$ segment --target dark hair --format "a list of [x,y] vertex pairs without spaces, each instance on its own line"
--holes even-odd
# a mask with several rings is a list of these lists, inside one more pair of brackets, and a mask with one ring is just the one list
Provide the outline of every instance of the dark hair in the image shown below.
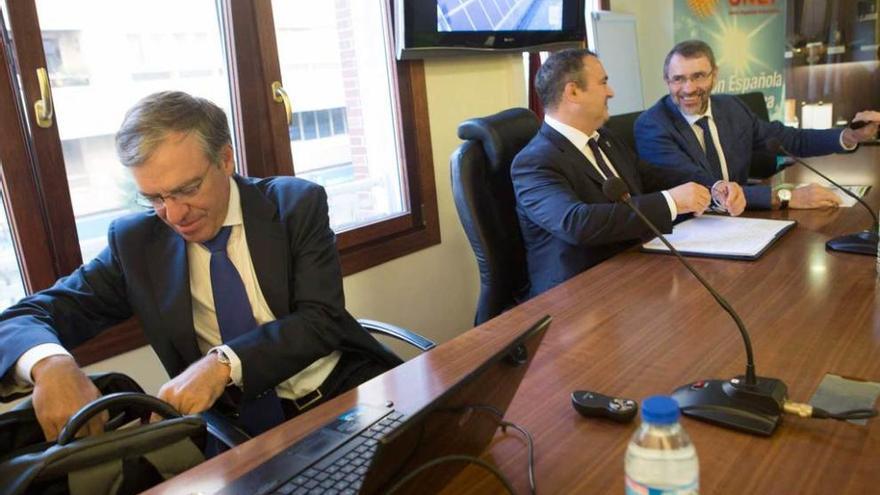
[[694,39],[680,42],[674,46],[665,59],[663,69],[663,75],[664,79],[668,79],[668,68],[671,58],[676,54],[689,59],[705,56],[709,61],[713,71],[717,68],[714,54],[710,46],[703,41]]
[[574,82],[581,88],[586,88],[586,83],[581,76],[584,65],[584,57],[597,55],[588,49],[566,49],[550,55],[538,70],[535,80],[535,88],[544,109],[554,109],[559,104],[565,85],[569,82]]
[[204,154],[212,164],[220,163],[220,153],[224,145],[231,144],[231,136],[225,112],[209,100],[177,91],[166,91],[152,94],[143,98],[126,113],[123,122],[115,136],[116,150],[121,163],[127,167],[136,167],[145,162],[170,132],[195,133],[201,142]]

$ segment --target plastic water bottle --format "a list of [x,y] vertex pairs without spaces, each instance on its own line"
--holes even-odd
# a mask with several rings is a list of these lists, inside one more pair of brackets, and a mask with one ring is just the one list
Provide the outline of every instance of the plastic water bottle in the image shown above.
[[674,495],[697,494],[699,490],[699,464],[696,451],[689,437],[680,424],[678,403],[672,398],[667,396],[652,396],[642,402],[642,423],[631,439],[626,453],[625,464],[625,483],[627,495]]

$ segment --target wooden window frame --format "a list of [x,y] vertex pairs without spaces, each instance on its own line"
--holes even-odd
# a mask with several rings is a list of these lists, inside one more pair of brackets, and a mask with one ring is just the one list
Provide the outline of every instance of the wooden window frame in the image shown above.
[[[439,223],[423,63],[419,61],[396,61],[396,83],[401,121],[400,139],[403,144],[404,176],[410,211],[337,234],[337,243],[344,275],[352,274],[440,243]],[[270,89],[273,81],[282,81],[270,0],[256,0],[252,2],[225,2],[223,17],[230,29],[228,50],[238,71],[239,84],[233,87],[235,104],[240,110],[236,123],[238,138],[245,152],[239,159],[241,170],[252,176],[294,175],[295,167],[289,152],[290,142],[283,105],[275,101]],[[259,52],[260,57],[247,56]]]
[[[10,25],[17,48],[15,64],[20,72],[21,88],[14,87],[15,74],[9,71],[5,58],[0,76],[7,84],[0,84],[0,98],[15,101],[17,105],[4,109],[0,135],[6,145],[0,150],[3,161],[3,184],[11,226],[14,230],[27,293],[46,288],[81,265],[82,261],[57,124],[45,129],[36,126],[30,113],[30,103],[21,104],[22,93],[27,103],[40,93],[35,69],[46,65],[35,2],[7,2]],[[259,177],[295,174],[283,105],[275,102],[270,90],[272,82],[281,80],[270,0],[239,1],[223,0],[220,4],[220,15],[224,28],[232,98],[235,139],[239,146],[237,159],[240,174]],[[410,211],[338,234],[337,243],[344,275],[352,274],[439,243],[440,233],[428,115],[424,68],[421,61],[397,61],[395,85],[399,95],[400,127],[399,137],[403,145],[403,179]],[[147,344],[137,320],[132,318],[71,351],[81,365],[87,365]]]

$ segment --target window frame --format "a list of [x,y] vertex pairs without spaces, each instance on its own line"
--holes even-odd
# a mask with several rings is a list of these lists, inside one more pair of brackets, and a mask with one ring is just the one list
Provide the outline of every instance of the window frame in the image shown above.
[[[81,265],[82,259],[57,125],[44,129],[34,124],[31,105],[40,95],[36,67],[47,67],[35,2],[6,2],[16,60],[4,62],[0,77],[13,82],[16,76],[5,62],[14,63],[21,81],[21,88],[0,85],[0,103],[10,99],[15,105],[3,105],[20,116],[12,120],[4,119],[0,131],[2,137],[18,135],[18,139],[9,139],[4,159],[4,188],[26,290],[30,293],[46,288]],[[270,0],[243,2],[220,0],[218,4],[230,81],[238,170],[241,175],[258,177],[295,175],[284,105],[273,100],[271,84],[281,79]],[[337,234],[337,245],[344,275],[352,274],[439,243],[440,235],[423,65],[421,61],[396,61],[396,80],[401,120],[399,134],[404,149],[402,171],[410,211]],[[146,345],[146,341],[137,321],[133,318],[72,351],[82,366]]]
[[[401,118],[399,136],[404,147],[402,171],[411,211],[337,234],[337,245],[340,255],[343,275],[349,275],[440,243],[439,217],[437,204],[423,62],[406,60],[396,62],[396,84]],[[233,28],[230,49],[233,59],[244,60],[245,64],[235,64],[239,71],[238,77],[247,79],[247,84],[239,84],[236,88],[248,87],[247,94],[240,93],[236,96],[241,99],[239,129],[251,129],[269,123],[276,131],[269,129],[256,135],[252,132],[242,134],[239,141],[247,152],[239,160],[249,176],[294,175],[295,167],[291,154],[284,105],[275,101],[270,89],[274,81],[282,81],[275,35],[271,0],[257,0],[253,2],[227,2],[224,18]],[[259,107],[258,102],[269,104],[266,111]],[[247,56],[253,52],[255,44],[259,57]],[[305,140],[304,124],[300,123],[302,135]],[[266,147],[275,150],[270,154]]]

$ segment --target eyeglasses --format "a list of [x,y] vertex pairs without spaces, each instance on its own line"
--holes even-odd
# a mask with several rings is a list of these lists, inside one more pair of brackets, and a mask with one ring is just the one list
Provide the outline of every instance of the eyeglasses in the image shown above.
[[176,202],[181,202],[192,199],[199,193],[206,177],[213,165],[209,164],[205,171],[197,178],[173,190],[167,194],[147,195],[138,193],[135,199],[135,203],[139,206],[146,208],[159,209],[165,208],[166,202],[170,199]]
[[701,84],[708,80],[711,77],[712,73],[702,72],[696,72],[689,76],[683,75],[678,75],[667,78],[667,82],[672,85],[676,86],[680,86],[684,85],[688,81],[689,81],[695,84]]

